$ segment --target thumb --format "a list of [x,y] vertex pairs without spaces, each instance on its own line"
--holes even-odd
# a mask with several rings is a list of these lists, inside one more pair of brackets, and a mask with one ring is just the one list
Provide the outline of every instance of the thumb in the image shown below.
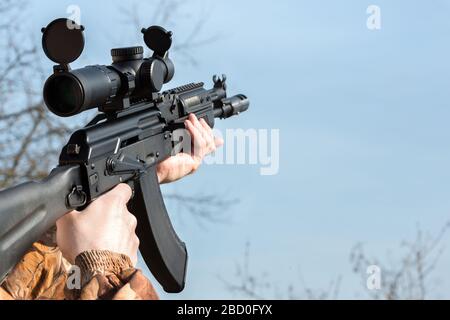
[[131,198],[132,194],[132,190],[130,186],[124,183],[121,183],[104,195],[105,199],[103,200],[109,200],[110,198],[114,198],[118,199],[121,203],[126,204],[128,203]]

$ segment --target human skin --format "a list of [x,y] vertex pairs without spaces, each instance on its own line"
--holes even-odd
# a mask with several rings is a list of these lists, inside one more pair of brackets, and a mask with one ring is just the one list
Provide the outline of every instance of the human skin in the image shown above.
[[[137,223],[136,219],[133,214],[128,211],[127,204],[132,194],[131,188],[126,184],[120,184],[93,202],[83,211],[72,211],[57,221],[57,243],[64,257],[72,264],[80,253],[90,250],[105,250],[129,256],[133,264],[136,265],[139,240],[135,232]],[[191,137],[193,146],[190,154],[180,153],[160,163],[157,168],[157,174],[160,183],[171,183],[197,171],[205,156],[215,151],[219,147],[223,145],[223,140],[215,138],[212,130],[203,119],[199,120],[192,113],[185,122],[185,126]]]

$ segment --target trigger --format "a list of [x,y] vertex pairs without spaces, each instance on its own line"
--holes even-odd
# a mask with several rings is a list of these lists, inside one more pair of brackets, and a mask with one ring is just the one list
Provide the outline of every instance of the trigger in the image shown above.
[[130,199],[133,199],[135,195],[135,185],[134,180],[129,180],[127,183],[131,189],[132,190],[132,194]]

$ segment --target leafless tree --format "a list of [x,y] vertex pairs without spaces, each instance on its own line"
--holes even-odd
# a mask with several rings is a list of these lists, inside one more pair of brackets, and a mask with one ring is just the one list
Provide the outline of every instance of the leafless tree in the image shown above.
[[[175,32],[177,39],[171,49],[171,53],[177,54],[177,60],[180,63],[187,62],[194,66],[198,66],[199,62],[193,52],[194,50],[219,40],[223,35],[215,33],[205,32],[205,27],[209,19],[209,9],[208,4],[211,2],[200,1],[194,11],[189,9],[193,5],[194,1],[177,0],[155,0],[143,3],[143,1],[135,1],[127,2],[127,5],[121,5],[121,11],[123,15],[123,24],[129,26],[135,30],[139,30],[150,23],[163,26],[167,29],[172,30],[179,30],[183,29],[184,38],[180,38],[180,32]],[[148,17],[148,12],[154,12],[150,20]]]
[[56,155],[63,138],[68,132],[68,126],[45,110],[39,85],[44,79],[44,73],[41,66],[36,42],[25,32],[26,24],[23,17],[26,6],[26,1],[4,0],[0,6],[0,47],[1,51],[0,78],[0,188],[4,188],[27,179],[38,179],[47,175],[50,165],[55,162]]
[[375,265],[381,270],[381,286],[380,290],[373,290],[369,291],[370,296],[375,299],[385,299],[389,300],[404,299],[425,299],[430,298],[434,294],[436,289],[433,284],[431,276],[435,270],[441,256],[444,251],[443,239],[450,228],[450,221],[436,234],[424,233],[418,226],[415,238],[411,241],[402,241],[401,248],[404,252],[397,259],[390,256],[383,262],[376,258],[369,258],[366,254],[362,243],[358,243],[351,251],[350,260],[353,267],[353,271],[361,276],[365,288],[368,275],[366,272],[368,266]]
[[[204,227],[206,222],[211,223],[227,223],[230,221],[229,213],[229,209],[239,203],[239,199],[225,198],[211,194],[203,194],[189,195],[177,192],[179,193],[168,193],[164,194],[164,198],[174,203],[177,207],[176,213],[185,211],[189,212],[191,217],[193,217],[199,226]],[[183,220],[181,214],[179,219]]]
[[220,276],[219,278],[225,286],[228,291],[240,297],[245,297],[251,299],[278,299],[297,300],[301,299],[312,300],[317,300],[338,299],[341,281],[341,275],[334,280],[330,281],[329,286],[325,289],[314,289],[308,286],[300,271],[299,274],[299,286],[292,283],[284,287],[269,279],[273,276],[265,272],[258,275],[253,272],[250,267],[250,243],[247,242],[242,262],[236,263],[235,279],[231,281]]
[[[435,279],[431,278],[444,251],[443,239],[450,229],[450,221],[436,234],[432,235],[424,232],[418,227],[415,239],[411,241],[403,241],[400,246],[404,251],[397,260],[389,256],[386,262],[376,258],[368,258],[361,243],[356,244],[351,251],[350,260],[353,271],[361,277],[364,292],[367,292],[367,282],[368,276],[366,272],[368,267],[375,265],[381,270],[381,290],[370,290],[368,298],[393,300],[402,299],[425,299],[435,297],[436,293]],[[280,289],[276,282],[269,280],[274,276],[267,273],[258,274],[250,269],[250,244],[247,242],[243,260],[236,264],[235,276],[233,280],[225,279],[219,277],[228,291],[240,297],[246,297],[252,299],[306,299],[310,300],[331,299],[338,299],[342,279],[339,275],[335,280],[331,281],[328,287],[323,289],[311,288],[306,283],[300,271],[298,285],[296,281]]]
[[[71,133],[79,123],[54,116],[45,107],[42,96],[42,85],[48,75],[48,70],[43,70],[40,43],[30,36],[25,17],[28,13],[28,0],[3,0],[0,4],[0,142],[0,190],[27,180],[40,180],[55,166],[61,148]],[[234,200],[220,200],[213,195],[198,196],[179,194],[169,194],[169,201],[179,202],[180,208],[186,210],[199,220],[215,222],[222,221],[218,214],[234,203]],[[137,2],[122,11],[125,21],[131,19],[137,29],[150,23],[160,23],[170,28],[175,21],[174,16],[183,16],[183,8],[188,1],[167,0],[169,1],[159,1],[151,9],[154,14],[152,20],[143,24],[140,20]],[[215,39],[198,38],[205,23],[204,14],[196,20],[192,20],[192,31],[186,40],[175,45],[172,51],[177,52],[195,65],[196,60],[190,56],[189,50]],[[150,8],[146,8],[147,14]]]

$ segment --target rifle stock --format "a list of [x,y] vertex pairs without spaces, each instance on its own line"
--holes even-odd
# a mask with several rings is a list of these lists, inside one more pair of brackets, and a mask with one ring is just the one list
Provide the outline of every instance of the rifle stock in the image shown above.
[[[8,273],[30,248],[34,242],[38,241],[43,234],[55,225],[55,221],[71,210],[86,204],[83,199],[68,199],[71,195],[77,198],[74,192],[81,183],[82,177],[79,166],[64,166],[54,169],[46,179],[38,182],[28,182],[0,192],[0,280],[4,279]],[[187,251],[185,245],[176,234],[170,221],[160,189],[155,166],[151,166],[136,179],[131,181],[134,191],[134,196],[129,203],[129,209],[138,219],[137,234],[141,241],[140,248],[141,253],[150,270],[167,293],[178,293],[184,289],[187,263]]]
[[56,220],[72,209],[84,207],[120,183],[128,183],[134,190],[134,197],[129,204],[130,211],[138,218],[137,233],[141,241],[140,249],[145,261],[155,277],[167,292],[176,293],[184,289],[186,275],[187,253],[185,245],[178,237],[172,226],[163,201],[156,173],[156,166],[173,154],[174,148],[180,141],[172,141],[174,131],[184,127],[184,121],[192,114],[204,119],[210,127],[214,127],[215,118],[225,119],[247,111],[250,100],[243,94],[227,97],[226,75],[213,78],[214,87],[206,90],[203,83],[191,83],[162,92],[162,86],[174,77],[175,67],[168,54],[172,43],[172,33],[159,26],[153,26],[142,30],[147,47],[153,51],[153,56],[144,59],[143,46],[111,49],[113,63],[109,65],[96,65],[74,70],[68,65],[78,58],[84,47],[84,27],[68,28],[77,24],[67,19],[56,19],[43,29],[43,48],[49,59],[57,63],[44,86],[44,99],[48,109],[59,116],[68,117],[96,107],[100,112],[87,126],[73,133],[60,155],[59,166],[44,181],[27,183],[0,192],[0,281],[34,243],[54,224]]
[[75,186],[80,184],[80,166],[64,166],[54,169],[48,177],[40,182],[28,182],[0,192],[0,280],[4,279],[7,274],[15,265],[32,245],[35,242],[49,229],[55,224],[56,220],[72,209],[68,205],[67,197]]

